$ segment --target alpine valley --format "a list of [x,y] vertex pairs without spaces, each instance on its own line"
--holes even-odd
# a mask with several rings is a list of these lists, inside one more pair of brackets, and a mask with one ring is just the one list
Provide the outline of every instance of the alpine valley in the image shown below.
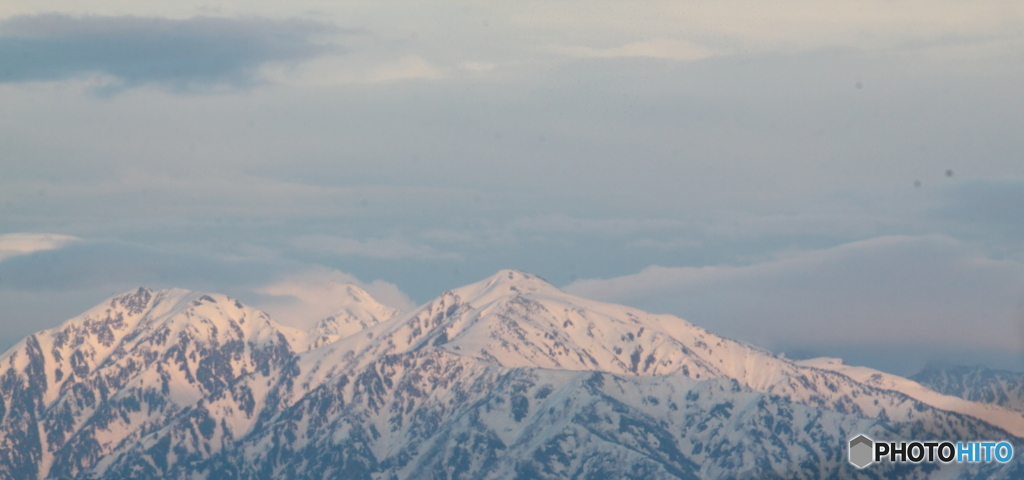
[[[410,312],[395,312],[352,285],[349,306],[305,332],[277,324],[268,315],[225,296],[178,290],[139,290],[110,299],[58,327],[26,337],[0,357],[0,479],[174,479],[178,480],[391,479],[1024,479],[1024,463],[877,463],[860,470],[847,463],[848,440],[862,433],[876,440],[1007,440],[1024,453],[1024,427],[1019,376],[981,372],[929,372],[921,383],[827,358],[796,361],[715,334],[678,318],[570,296],[534,275],[503,270],[486,280],[447,292]],[[973,394],[972,384],[988,390]]]

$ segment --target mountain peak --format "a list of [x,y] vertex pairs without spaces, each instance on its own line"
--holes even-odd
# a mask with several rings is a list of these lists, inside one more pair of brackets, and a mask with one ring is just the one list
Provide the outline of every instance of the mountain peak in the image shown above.
[[503,269],[479,283],[485,282],[491,285],[507,285],[528,287],[535,288],[555,288],[548,281],[536,275],[521,271],[512,269]]
[[380,329],[375,329],[348,346],[354,350],[365,348],[366,358],[374,358],[382,354],[426,348],[438,348],[457,356],[469,357],[512,368],[524,367],[569,370],[596,370],[618,374],[661,375],[681,371],[691,372],[697,378],[721,377],[720,367],[697,355],[690,355],[691,349],[711,349],[705,344],[714,342],[723,350],[741,350],[745,348],[728,341],[728,348],[715,336],[677,317],[654,315],[626,307],[587,300],[564,292],[537,276],[514,270],[503,270],[486,279],[448,292]]
[[343,295],[346,302],[345,306],[331,315],[320,320],[309,332],[309,342],[308,349],[314,349],[352,335],[372,326],[398,315],[402,311],[383,305],[365,290],[354,284],[345,284]]
[[378,304],[379,302],[370,294],[362,288],[357,285],[350,283],[343,284],[345,296],[353,303],[359,304],[363,304],[367,303],[372,304]]
[[564,293],[559,289],[539,276],[516,270],[504,269],[484,280],[450,291],[467,301],[473,301],[477,303],[485,302],[511,294],[536,292],[553,293]]
[[140,287],[134,292],[129,292],[111,299],[111,306],[115,308],[118,304],[131,314],[137,315],[145,310],[153,296],[153,291],[145,287]]
[[46,405],[56,401],[70,385],[91,378],[100,367],[106,368],[138,355],[146,358],[133,367],[146,367],[175,348],[184,351],[195,348],[215,348],[235,342],[250,344],[252,349],[277,348],[281,343],[292,349],[307,342],[305,333],[276,323],[269,316],[222,294],[195,292],[183,289],[154,290],[141,286],[136,290],[113,296],[82,314],[67,320],[59,326],[37,332],[13,347],[0,357],[0,361],[17,368],[37,357],[43,366],[37,383],[43,386],[41,398]]

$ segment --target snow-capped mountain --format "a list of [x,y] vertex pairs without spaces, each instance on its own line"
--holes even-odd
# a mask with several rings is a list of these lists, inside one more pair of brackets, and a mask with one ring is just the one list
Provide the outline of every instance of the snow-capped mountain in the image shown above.
[[937,392],[976,402],[997,405],[1024,413],[1024,373],[993,369],[982,366],[947,366],[929,365],[920,372],[909,378]]
[[345,306],[339,311],[319,321],[309,332],[309,349],[313,349],[352,335],[381,322],[389,319],[401,313],[399,310],[381,304],[363,289],[355,285],[348,284],[344,286]]
[[0,356],[0,393],[5,407],[0,412],[0,478],[71,478],[113,459],[117,454],[151,432],[187,417],[203,430],[212,422],[229,426],[234,431],[246,431],[262,407],[262,394],[232,387],[241,379],[274,379],[294,360],[293,345],[305,345],[306,333],[275,324],[267,315],[222,295],[194,293],[182,290],[151,291],[141,288],[136,292],[115,297],[58,327],[31,335]]
[[749,345],[726,339],[678,318],[572,297],[537,277],[517,271],[502,271],[486,280],[453,290],[403,315],[377,308],[371,297],[353,289],[353,308],[305,333],[279,326],[267,317],[228,298],[181,291],[140,291],[113,299],[57,328],[33,335],[0,357],[0,392],[5,410],[0,412],[0,477],[16,479],[63,478],[273,479],[298,478],[376,479],[461,478],[673,478],[696,479],[767,478],[1022,478],[1023,465],[877,465],[858,471],[846,462],[846,441],[861,432],[878,439],[1014,439],[1024,433],[1019,412],[998,408],[998,416],[973,415],[964,405],[900,377],[877,379],[833,362],[794,362]]

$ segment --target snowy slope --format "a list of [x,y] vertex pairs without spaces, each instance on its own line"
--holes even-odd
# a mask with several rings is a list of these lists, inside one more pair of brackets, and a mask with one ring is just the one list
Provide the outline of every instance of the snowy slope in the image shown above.
[[[721,337],[674,316],[652,314],[622,306],[591,301],[566,294],[536,276],[514,271],[502,271],[486,280],[448,292],[408,314],[393,319],[303,357],[300,385],[319,385],[341,372],[358,368],[385,355],[394,355],[426,348],[438,348],[452,354],[512,368],[538,368],[579,371],[598,371],[626,375],[676,375],[698,380],[717,378],[733,379],[751,390],[785,397],[814,406],[869,417],[884,413],[893,420],[911,421],[919,417],[920,402],[902,392],[866,384],[829,370],[798,364],[752,346]],[[285,392],[289,398],[303,395],[307,390]]]
[[959,397],[941,394],[923,386],[915,381],[869,368],[845,365],[841,359],[823,357],[799,361],[796,364],[834,371],[847,376],[861,383],[887,390],[899,392],[933,407],[974,417],[993,425],[997,425],[1016,436],[1024,438],[1024,413],[996,405],[970,401]]
[[[863,432],[881,439],[888,436],[951,438],[1004,435],[992,426],[950,413],[923,408],[919,413],[929,422],[884,421],[815,408],[780,397],[757,392],[728,379],[695,380],[680,376],[639,376],[592,372],[508,367],[455,355],[435,347],[383,358],[314,389],[263,428],[260,435],[247,438],[233,454],[216,458],[209,472],[235,472],[243,479],[274,478],[535,478],[882,478],[901,470],[889,465],[858,473],[846,463],[844,445],[850,436]],[[904,469],[901,478],[925,478],[929,471]],[[172,477],[183,477],[188,468],[172,472]]]
[[399,315],[353,289],[351,306],[306,334],[279,326],[263,314],[225,297],[180,291],[140,292],[115,298],[56,329],[33,335],[0,358],[0,436],[0,479],[85,478],[104,480],[131,478],[272,480],[289,478],[362,479],[472,478],[667,478],[710,479],[755,478],[1024,478],[1021,462],[1007,466],[969,465],[948,467],[879,465],[857,471],[846,462],[845,442],[860,432],[877,438],[1006,439],[1019,425],[1002,410],[969,410],[972,403],[931,392],[905,379],[886,377],[829,362],[795,362],[717,335],[678,318],[574,297],[527,273],[503,271],[483,281],[452,290],[408,313]]

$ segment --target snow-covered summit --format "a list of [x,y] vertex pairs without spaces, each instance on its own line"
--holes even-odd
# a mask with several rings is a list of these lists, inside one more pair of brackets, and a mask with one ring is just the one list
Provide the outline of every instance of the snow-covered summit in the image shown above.
[[206,345],[216,348],[235,341],[259,347],[280,343],[289,348],[305,341],[305,333],[277,324],[266,315],[224,295],[199,293],[181,289],[153,290],[140,288],[135,291],[112,297],[82,314],[63,322],[60,326],[31,335],[0,356],[0,371],[9,369],[22,370],[34,361],[41,369],[37,385],[46,385],[43,401],[47,404],[56,400],[64,384],[83,380],[98,368],[116,365],[120,360],[138,354],[147,360],[142,365],[152,364],[184,341],[187,348]]
[[[306,346],[306,333],[279,325],[265,314],[222,294],[208,294],[179,289],[160,290],[140,289],[113,297],[57,327],[32,334],[0,356],[0,398],[4,405],[20,405],[23,411],[12,410],[0,416],[0,446],[23,433],[26,413],[39,418],[47,430],[37,453],[25,458],[18,452],[7,452],[15,458],[0,458],[0,463],[16,467],[25,461],[41,471],[40,479],[52,468],[67,474],[129,442],[170,418],[218,395],[228,403],[219,420],[243,430],[254,421],[255,398],[222,397],[239,378],[250,376],[271,377],[293,358],[296,346]],[[90,445],[86,453],[77,449],[84,442]]]
[[309,332],[309,349],[318,348],[338,340],[352,335],[398,315],[402,311],[387,306],[380,303],[367,292],[355,284],[346,284],[344,288],[345,306],[337,312],[317,322]]
[[565,293],[539,276],[516,270],[504,269],[485,279],[468,285],[451,290],[449,293],[476,304],[485,303],[503,296],[536,292],[555,294],[563,294]]
[[721,337],[675,316],[651,314],[637,309],[580,298],[564,292],[537,276],[513,270],[503,270],[485,280],[449,291],[411,312],[394,318],[337,343],[332,347],[345,361],[362,362],[384,355],[435,347],[453,355],[469,357],[512,368],[522,367],[582,371],[598,371],[629,375],[663,375],[677,373],[696,379],[723,377],[738,378],[761,389],[777,380],[773,372],[780,369],[797,369],[792,363],[752,346]]

